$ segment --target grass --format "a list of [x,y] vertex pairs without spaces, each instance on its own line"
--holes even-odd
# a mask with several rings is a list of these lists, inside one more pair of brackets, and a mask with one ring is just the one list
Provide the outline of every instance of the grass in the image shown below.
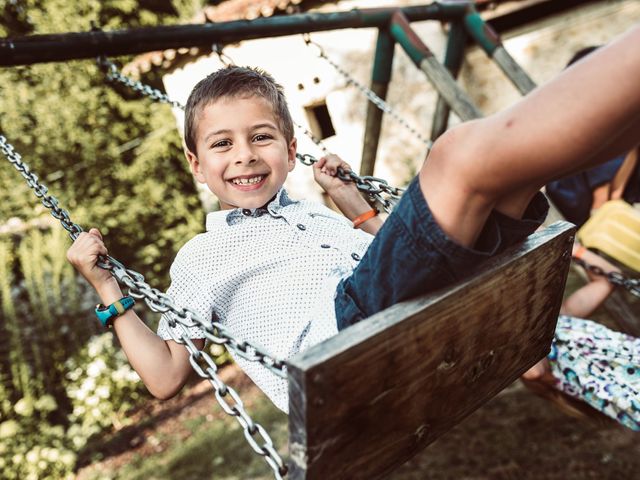
[[[151,455],[136,454],[127,464],[113,471],[95,470],[88,476],[86,480],[110,480],[123,479],[132,480],[177,479],[205,479],[226,480],[265,479],[273,478],[265,461],[250,448],[245,439],[241,427],[234,418],[226,416],[222,419],[211,415],[201,415],[188,420],[182,425],[191,432],[185,440],[166,434],[147,437],[147,441],[153,441],[164,444],[162,453],[155,453]],[[280,453],[284,455],[287,443],[286,416],[261,397],[252,405],[250,415],[268,431],[276,446],[282,447]],[[256,440],[261,440],[257,435]]]

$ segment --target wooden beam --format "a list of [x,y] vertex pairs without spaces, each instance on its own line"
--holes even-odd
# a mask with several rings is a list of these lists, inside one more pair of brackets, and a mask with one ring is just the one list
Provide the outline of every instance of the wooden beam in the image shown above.
[[535,83],[522,68],[510,55],[503,46],[500,38],[498,34],[489,24],[485,22],[477,12],[471,9],[464,19],[464,23],[469,34],[496,64],[501,68],[503,72],[520,92],[522,95],[526,95],[536,87]]
[[397,11],[392,17],[392,22],[389,30],[397,42],[404,50],[418,68],[424,72],[430,82],[451,108],[463,121],[479,118],[483,115],[467,94],[457,84],[455,80],[449,72],[436,58],[432,51],[428,48],[411,27],[408,19],[401,11]]
[[289,361],[291,479],[370,480],[383,477],[463,419],[520,376],[523,372],[548,353],[555,328],[569,265],[575,227],[567,222],[558,222],[482,265],[478,273],[454,287],[393,306],[298,355]]
[[[450,23],[450,27],[444,61],[443,63],[454,79],[456,79],[458,75],[463,62],[467,37],[463,22],[454,21]],[[435,112],[434,111],[430,138],[434,141],[443,133],[447,130],[450,108],[440,93],[437,100]]]
[[[389,82],[391,81],[393,61],[395,42],[386,29],[379,29],[372,74],[371,89],[381,100],[386,100]],[[372,176],[374,172],[382,120],[383,112],[372,102],[368,102],[365,126],[365,131],[360,171],[360,176]]]

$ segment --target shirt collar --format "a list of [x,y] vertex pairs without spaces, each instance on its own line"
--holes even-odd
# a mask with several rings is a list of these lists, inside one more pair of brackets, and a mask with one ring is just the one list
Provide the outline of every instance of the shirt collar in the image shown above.
[[208,213],[206,220],[206,230],[209,231],[216,227],[221,225],[230,226],[241,222],[246,218],[254,218],[259,217],[267,213],[274,217],[280,217],[282,208],[299,202],[291,200],[284,188],[281,188],[273,199],[265,206],[253,209],[244,209],[238,208],[231,210],[225,210]]

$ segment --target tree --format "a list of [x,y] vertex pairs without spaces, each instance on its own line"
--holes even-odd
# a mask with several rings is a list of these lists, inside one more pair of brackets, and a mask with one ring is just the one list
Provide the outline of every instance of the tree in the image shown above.
[[[72,219],[84,227],[99,226],[111,254],[129,266],[144,273],[149,283],[164,290],[168,283],[168,268],[179,247],[203,227],[203,212],[182,151],[181,143],[170,108],[110,87],[93,61],[72,61],[2,69],[0,75],[0,134],[4,135],[70,214]],[[78,290],[64,253],[69,244],[56,225],[53,231],[40,232],[40,227],[27,228],[26,235],[0,235],[0,437],[5,447],[0,452],[0,478],[66,478],[73,464],[68,424],[74,421],[71,415],[71,400],[64,386],[69,373],[66,359],[76,352],[95,330],[88,321],[92,299]],[[11,0],[0,7],[0,35],[9,36],[89,30],[93,21],[105,29],[120,29],[180,22],[191,16],[198,2],[186,0],[78,0]],[[13,166],[0,155],[0,227],[14,216],[25,222],[40,216],[50,217]],[[146,80],[159,86],[158,74]]]
[[[93,61],[74,61],[3,69],[0,73],[0,130],[23,156],[24,160],[71,213],[77,223],[101,228],[111,253],[133,267],[144,272],[162,287],[166,286],[168,265],[179,247],[186,239],[201,228],[203,217],[193,182],[183,158],[181,143],[169,106],[154,104],[143,98],[124,98],[105,83],[103,75]],[[105,29],[121,29],[179,22],[192,15],[195,2],[184,0],[124,0],[67,2],[63,0],[17,0],[5,6],[5,14],[0,22],[0,33],[10,36],[31,33],[50,33],[89,30],[93,21]],[[19,175],[6,163],[0,167],[0,225],[13,215],[26,220],[43,213],[43,207],[39,206]]]

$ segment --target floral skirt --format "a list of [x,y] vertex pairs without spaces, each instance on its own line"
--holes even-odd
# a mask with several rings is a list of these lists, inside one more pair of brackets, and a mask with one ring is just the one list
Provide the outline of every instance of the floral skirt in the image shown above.
[[558,379],[557,388],[565,393],[582,401],[634,431],[640,431],[640,339],[618,332],[610,330],[602,325],[591,321],[567,316],[560,316],[549,356],[552,374]]

